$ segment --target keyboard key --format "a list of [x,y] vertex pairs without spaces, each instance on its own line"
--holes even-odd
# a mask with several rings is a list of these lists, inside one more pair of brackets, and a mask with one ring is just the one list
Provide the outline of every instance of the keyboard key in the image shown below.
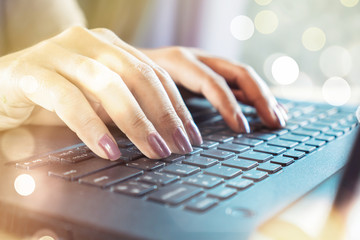
[[48,158],[44,157],[45,158],[38,158],[31,160],[20,162],[16,163],[16,167],[24,169],[29,170],[46,165],[50,163],[50,160]]
[[300,125],[296,124],[287,123],[285,127],[285,129],[287,129],[291,131],[292,131],[296,129],[300,127],[298,126]]
[[237,138],[241,137],[244,134],[233,132],[232,130],[226,129],[228,130],[223,130],[216,133],[218,134],[230,137]]
[[286,148],[273,146],[267,145],[262,145],[255,147],[253,150],[253,151],[267,153],[275,155],[278,155],[286,151]]
[[204,150],[202,148],[194,147],[193,146],[193,151],[192,152],[185,154],[188,156],[195,155],[200,153]]
[[124,137],[119,137],[121,138],[116,138],[116,141],[119,147],[122,148],[126,148],[134,145],[129,139]]
[[198,212],[203,212],[213,207],[218,204],[218,201],[215,199],[202,196],[201,197],[195,198],[186,203],[185,207],[186,209]]
[[290,133],[291,134],[286,134],[282,136],[280,136],[281,141],[282,140],[285,140],[297,142],[304,142],[310,139],[310,137],[306,136],[292,134]]
[[294,159],[292,158],[282,156],[278,156],[274,158],[270,161],[272,163],[279,164],[284,167],[285,166],[287,166],[293,163],[294,161]]
[[130,178],[140,175],[144,172],[143,171],[136,169],[124,166],[115,166],[115,167],[104,170],[87,176],[79,179],[79,182],[82,183],[97,186],[103,188],[109,187],[109,186],[129,179]]
[[203,171],[205,172],[202,173],[215,176],[223,178],[228,179],[232,178],[241,174],[242,172],[240,169],[232,168],[220,165],[215,165],[217,166],[214,166]]
[[293,131],[292,130],[292,134],[304,136],[307,136],[314,137],[320,134],[320,131],[305,129],[297,129]]
[[213,141],[223,143],[232,141],[235,138],[231,137],[218,134],[211,134],[209,135],[204,137],[204,139],[211,141]]
[[166,185],[170,183],[174,182],[180,179],[180,177],[175,175],[169,174],[162,172],[148,172],[138,178],[138,181],[149,183],[157,185]]
[[262,132],[274,134],[279,136],[282,135],[283,135],[289,132],[288,131],[287,129],[264,129],[260,131]]
[[224,160],[233,157],[235,157],[235,154],[232,152],[230,152],[222,150],[212,149],[207,150],[203,151],[200,155],[221,160]]
[[119,148],[121,155],[119,159],[122,160],[127,161],[131,161],[139,158],[144,156],[136,147],[133,147],[129,148]]
[[238,155],[238,158],[246,159],[259,162],[260,163],[265,162],[273,158],[273,155],[264,153],[251,151],[247,151],[247,152],[242,153]]
[[66,162],[73,163],[77,163],[81,161],[88,160],[88,159],[96,157],[96,155],[95,154],[91,152],[86,152],[88,153],[82,153],[78,155],[73,155],[70,157],[65,158],[61,158],[61,161]]
[[304,155],[305,157],[305,153],[301,151],[291,150],[288,151],[282,155],[285,157],[291,157],[295,159],[299,159],[303,157]]
[[224,200],[230,198],[230,197],[235,195],[237,191],[235,189],[222,186],[220,186],[207,192],[207,195],[210,197],[219,198],[217,199]]
[[256,133],[247,134],[246,137],[251,138],[253,138],[262,140],[267,141],[275,138],[277,136],[274,134],[272,134],[260,132],[256,132]]
[[232,159],[226,160],[222,162],[222,165],[237,168],[239,168],[243,170],[248,170],[253,168],[259,165],[257,162],[249,160],[241,159],[237,158],[239,159]]
[[64,159],[69,159],[75,156],[82,155],[80,154],[86,153],[85,151],[79,148],[71,148],[73,149],[62,150],[64,151],[49,154],[49,159],[55,161],[64,161]]
[[300,151],[304,151],[302,152],[308,153],[312,152],[317,149],[316,148],[316,147],[308,145],[302,144],[297,146],[296,145],[295,150]]
[[331,141],[335,139],[335,137],[330,135],[321,134],[315,137],[316,140],[324,141],[328,141],[327,142]]
[[303,128],[303,129],[317,131],[324,132],[330,129],[328,128],[330,127],[322,125],[314,123],[309,125],[308,125],[304,127]]
[[219,161],[215,159],[201,156],[194,156],[187,158],[181,162],[184,164],[187,164],[203,168],[206,168],[217,164]]
[[212,188],[222,183],[223,181],[223,179],[218,177],[201,174],[196,174],[198,175],[191,176],[184,179],[183,181],[188,184],[193,185],[200,187],[207,188],[207,189]]
[[305,143],[307,145],[318,147],[322,146],[326,144],[326,141],[321,141],[313,139],[310,140]]
[[127,162],[126,166],[135,168],[140,169],[145,171],[149,171],[157,169],[165,166],[165,164],[164,162],[151,159],[144,157],[128,163]]
[[164,187],[159,189],[159,190],[154,192],[149,195],[148,199],[154,201],[166,204],[173,205],[177,205],[201,193],[202,192],[201,188],[194,187],[194,186],[178,184],[175,183]]
[[276,173],[277,172],[281,170],[283,168],[277,164],[269,163],[271,162],[265,162],[267,163],[260,164],[258,168],[257,166],[257,170],[264,171],[270,174]]
[[83,161],[76,164],[64,163],[55,164],[51,164],[48,172],[49,176],[54,176],[64,178],[64,179],[73,181],[85,176],[113,167],[119,164],[118,162],[113,162],[108,160],[97,158],[93,158],[86,161]]
[[341,131],[331,130],[329,130],[323,133],[326,135],[333,136],[335,137],[338,137],[343,135],[343,132]]
[[220,144],[218,142],[203,140],[203,142],[199,147],[203,148],[204,149],[211,149],[216,147]]
[[182,176],[188,176],[195,173],[200,171],[200,168],[198,167],[188,165],[184,164],[176,163],[177,164],[172,164],[167,166],[163,168],[163,171],[166,172],[177,175]]
[[158,159],[167,163],[171,163],[179,161],[185,159],[185,156],[177,154],[171,154],[170,156],[166,158],[160,159]]
[[238,190],[243,190],[255,184],[254,183],[252,180],[241,178],[236,178],[234,179],[229,181],[226,185],[228,187],[236,188]]
[[223,143],[225,144],[220,144],[218,147],[218,149],[232,152],[236,153],[236,154],[244,152],[250,149],[250,147],[248,146],[237,144],[227,143]]
[[254,170],[252,170],[245,172],[244,173],[242,177],[248,179],[252,180],[256,182],[260,181],[268,177],[269,176],[268,173],[261,171],[253,169]]
[[112,188],[113,191],[119,193],[128,195],[136,197],[139,197],[144,195],[158,188],[157,187],[157,186],[144,183],[142,183],[134,181],[129,181],[117,185]]
[[252,147],[254,147],[264,142],[263,141],[263,140],[247,138],[243,137],[239,138],[235,139],[234,138],[233,143],[238,144],[246,145]]
[[277,139],[273,139],[268,142],[268,145],[277,146],[281,147],[290,148],[294,147],[299,144],[296,142],[284,140]]

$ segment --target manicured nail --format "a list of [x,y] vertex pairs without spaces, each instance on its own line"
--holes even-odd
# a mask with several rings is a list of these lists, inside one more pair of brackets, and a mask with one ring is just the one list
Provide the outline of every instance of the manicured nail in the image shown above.
[[154,151],[159,157],[164,158],[170,156],[171,152],[170,150],[161,136],[157,133],[150,133],[147,138],[150,145]]
[[277,118],[276,120],[278,124],[282,127],[285,127],[286,125],[286,123],[284,117],[283,117],[281,112],[278,107],[275,107],[273,110],[275,115]]
[[188,153],[193,151],[192,147],[190,143],[182,129],[179,127],[174,131],[173,136],[173,138],[175,143],[177,147],[180,151],[182,153]]
[[198,146],[202,144],[203,142],[203,140],[200,132],[198,128],[194,122],[190,120],[185,126],[191,142],[194,145]]
[[238,112],[236,115],[236,119],[240,127],[242,132],[246,133],[250,133],[250,127],[248,122],[246,118],[243,114],[242,112]]
[[106,154],[109,159],[113,161],[119,159],[119,158],[121,155],[121,153],[117,145],[112,139],[112,138],[107,135],[109,134],[105,134],[100,140],[98,144],[103,150]]
[[280,111],[281,112],[283,117],[285,121],[285,123],[288,119],[287,109],[281,104],[279,103],[278,102],[277,106]]

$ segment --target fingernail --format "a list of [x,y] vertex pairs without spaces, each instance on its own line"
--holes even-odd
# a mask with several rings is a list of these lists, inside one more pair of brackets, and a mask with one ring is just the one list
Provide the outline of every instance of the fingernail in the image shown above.
[[242,132],[246,133],[250,133],[250,127],[248,122],[246,118],[243,114],[242,112],[238,112],[236,115],[236,119],[240,127]]
[[279,109],[282,114],[283,117],[286,123],[287,119],[288,121],[288,116],[286,108],[281,104],[277,104],[278,109]]
[[281,113],[281,112],[278,107],[276,107],[273,109],[275,116],[276,114],[277,119],[276,120],[278,124],[282,127],[285,127],[286,123],[284,118]]
[[171,152],[170,150],[161,136],[157,133],[150,133],[147,138],[150,145],[156,154],[158,154],[159,157],[164,158],[170,156]]
[[192,144],[198,146],[202,144],[203,142],[203,141],[202,137],[198,128],[194,122],[190,120],[186,125],[185,127],[186,127],[187,132],[189,135],[190,140]]
[[182,153],[188,153],[193,151],[192,147],[190,143],[182,129],[179,127],[174,131],[173,136],[173,138],[175,143],[177,147],[180,151]]
[[115,160],[119,159],[119,158],[121,155],[121,153],[117,145],[112,139],[112,138],[107,135],[109,134],[105,134],[100,140],[98,144],[103,150],[106,154],[109,159],[114,161]]

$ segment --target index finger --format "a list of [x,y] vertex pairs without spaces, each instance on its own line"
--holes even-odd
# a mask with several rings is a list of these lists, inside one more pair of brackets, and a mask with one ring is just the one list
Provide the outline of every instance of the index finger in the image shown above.
[[236,97],[255,107],[260,117],[267,126],[272,127],[284,127],[287,117],[285,111],[282,111],[277,101],[265,83],[257,73],[250,67],[245,67],[238,64],[232,63],[224,59],[200,56],[199,59],[227,80],[228,84],[232,85],[236,85],[239,89],[232,90],[236,96]]

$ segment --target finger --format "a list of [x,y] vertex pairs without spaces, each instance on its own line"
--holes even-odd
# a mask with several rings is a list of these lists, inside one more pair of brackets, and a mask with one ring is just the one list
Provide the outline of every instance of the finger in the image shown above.
[[174,48],[172,52],[168,53],[164,52],[165,55],[169,53],[169,59],[171,59],[171,64],[167,62],[162,62],[162,65],[171,72],[175,81],[192,91],[198,93],[202,93],[209,101],[220,113],[229,126],[235,131],[240,132],[246,132],[250,131],[248,123],[241,110],[233,94],[223,78],[197,59],[191,53],[184,51],[180,48]]
[[[152,122],[160,134],[165,140],[171,151],[178,153],[187,153],[193,150],[184,129],[183,123],[176,113],[166,92],[160,81],[151,67],[126,51],[103,40],[98,38],[95,34],[82,31],[81,34],[77,33],[77,35],[87,39],[88,43],[97,48],[90,49],[81,47],[77,48],[78,52],[85,56],[90,57],[101,63],[114,73],[121,77],[124,85],[128,87],[148,119]],[[82,81],[88,80],[81,77]],[[71,74],[71,70],[66,72]]]
[[200,60],[206,64],[219,74],[223,76],[228,82],[232,84],[236,83],[243,92],[245,97],[257,110],[261,118],[265,124],[271,127],[279,127],[285,125],[285,120],[281,112],[276,106],[277,102],[266,85],[263,81],[252,68],[248,67],[244,67],[219,58],[215,58],[200,56]]
[[162,84],[177,114],[183,123],[184,126],[192,144],[197,145],[201,145],[203,141],[200,132],[197,127],[193,120],[191,115],[184,102],[174,82],[166,71],[159,66],[143,53],[139,51],[133,47],[127,44],[119,38],[111,31],[104,29],[93,29],[92,31],[100,37],[106,39],[110,43],[123,49],[124,49],[131,54],[141,61],[149,65],[153,70]]
[[63,51],[64,59],[68,59],[68,63],[66,66],[62,65],[56,65],[57,71],[73,82],[92,99],[96,99],[103,107],[114,122],[143,153],[150,158],[163,158],[170,155],[170,151],[167,145],[142,110],[134,97],[120,76],[109,69],[100,63],[92,59],[82,56]]
[[107,158],[111,160],[115,160],[119,158],[121,154],[117,145],[107,128],[91,107],[85,97],[78,88],[56,73],[42,69],[37,69],[36,73],[36,77],[29,75],[21,76],[19,80],[19,87],[25,97],[34,103],[48,110],[53,111],[63,120],[65,124],[69,126],[89,148],[102,158]]

